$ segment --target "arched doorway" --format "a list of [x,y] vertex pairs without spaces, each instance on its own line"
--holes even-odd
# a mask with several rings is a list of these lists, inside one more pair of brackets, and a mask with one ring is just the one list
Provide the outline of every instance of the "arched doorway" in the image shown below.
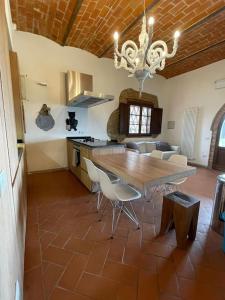
[[210,168],[211,168],[223,171],[225,171],[225,103],[220,110],[217,113],[213,121],[211,128],[212,134],[209,159],[208,166]]

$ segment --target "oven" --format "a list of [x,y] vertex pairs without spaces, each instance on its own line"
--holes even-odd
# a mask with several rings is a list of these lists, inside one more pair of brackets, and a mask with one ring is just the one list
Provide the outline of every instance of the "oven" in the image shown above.
[[72,164],[74,168],[76,168],[80,166],[80,146],[74,144],[73,147],[73,157]]

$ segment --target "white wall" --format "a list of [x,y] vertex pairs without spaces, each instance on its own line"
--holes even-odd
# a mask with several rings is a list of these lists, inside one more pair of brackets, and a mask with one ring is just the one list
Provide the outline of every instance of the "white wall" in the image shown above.
[[4,3],[5,1],[5,11],[8,28],[9,40],[10,45],[10,49],[13,48],[13,24],[11,15],[10,2],[9,0],[5,0]]
[[210,129],[213,119],[217,112],[225,102],[225,89],[216,90],[214,86],[215,80],[225,78],[225,59],[202,68],[173,78],[166,81],[165,86],[165,94],[167,95],[168,109],[167,120],[176,121],[176,125],[174,130],[168,129],[166,130],[165,135],[170,143],[175,144],[180,144],[181,140],[181,133],[184,110],[189,107],[200,107],[200,111],[197,128],[195,148],[195,162],[199,164],[207,166],[208,164],[208,160],[211,137],[211,133]]
[[[24,101],[26,127],[27,131],[25,139],[27,145],[28,163],[28,167],[29,171],[33,171],[65,167],[67,166],[66,144],[65,137],[70,135],[90,135],[97,138],[106,139],[108,138],[106,130],[108,119],[112,111],[118,107],[118,102],[119,96],[122,90],[128,88],[138,89],[138,85],[136,80],[127,77],[127,72],[115,70],[112,59],[100,59],[93,55],[85,51],[75,48],[67,47],[63,47],[43,37],[29,33],[15,31],[13,37],[14,49],[18,54],[21,74],[27,74],[28,78],[27,91],[29,101]],[[93,75],[94,81],[94,89],[96,92],[100,91],[107,94],[111,94],[115,96],[115,100],[89,109],[75,109],[78,121],[78,131],[70,133],[65,130],[65,121],[68,109],[65,105],[65,100],[64,73],[68,70],[76,70]],[[35,118],[43,103],[51,107],[51,112],[56,121],[56,125],[52,130],[45,132],[39,129],[35,124]],[[152,80],[145,81],[145,91],[158,96],[160,106],[166,107],[163,88],[165,80],[162,76],[157,76]],[[37,81],[47,82],[47,88],[35,85]]]

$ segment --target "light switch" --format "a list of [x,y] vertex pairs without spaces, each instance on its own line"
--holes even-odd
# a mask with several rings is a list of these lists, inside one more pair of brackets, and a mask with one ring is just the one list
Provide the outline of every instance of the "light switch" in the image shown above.
[[7,185],[6,174],[4,171],[0,171],[0,198],[4,196],[3,195]]

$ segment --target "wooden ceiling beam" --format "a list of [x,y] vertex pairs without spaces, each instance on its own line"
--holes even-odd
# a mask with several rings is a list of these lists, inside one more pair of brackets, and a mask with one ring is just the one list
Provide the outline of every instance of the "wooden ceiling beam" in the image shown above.
[[[126,34],[135,24],[143,18],[144,14],[144,12],[141,14],[136,18],[135,19],[121,34],[120,32],[120,36],[122,36]],[[158,4],[159,4],[160,0],[153,0],[151,4],[149,4],[146,8],[146,13],[147,13],[154,7]],[[112,46],[113,48],[114,43],[111,43],[99,56],[99,57],[103,57],[109,50],[109,48],[110,50]]]
[[72,29],[73,25],[75,21],[79,11],[84,0],[77,0],[76,3],[76,4],[73,11],[67,26],[65,32],[62,42],[62,46],[65,46],[69,35]]

